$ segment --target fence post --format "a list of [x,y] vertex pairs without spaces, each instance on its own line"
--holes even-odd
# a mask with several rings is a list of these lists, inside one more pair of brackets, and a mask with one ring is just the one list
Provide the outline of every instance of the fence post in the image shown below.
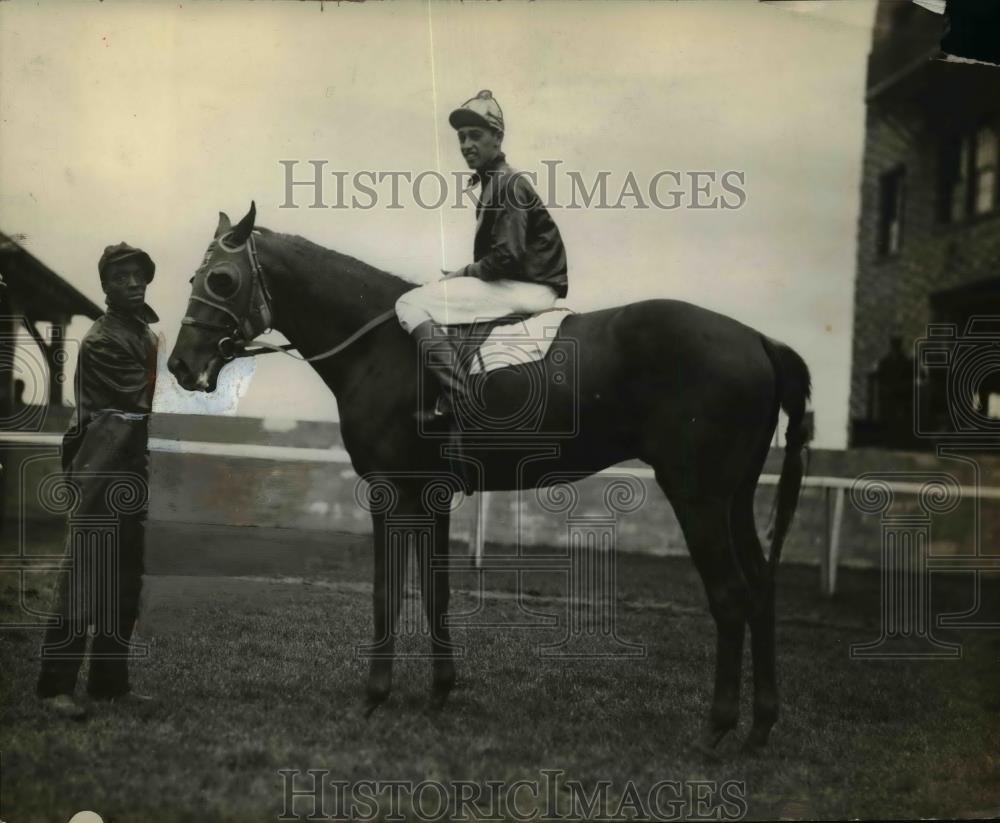
[[845,497],[845,490],[841,485],[835,489],[833,520],[830,535],[828,581],[828,587],[824,594],[831,596],[835,595],[839,559],[840,539]]
[[829,486],[823,485],[824,513],[824,533],[823,544],[820,556],[820,591],[825,594],[829,592],[830,578],[831,552],[832,522],[831,503],[831,490]]
[[483,559],[490,499],[490,492],[478,492],[476,503],[470,548],[470,552],[476,568],[481,568]]

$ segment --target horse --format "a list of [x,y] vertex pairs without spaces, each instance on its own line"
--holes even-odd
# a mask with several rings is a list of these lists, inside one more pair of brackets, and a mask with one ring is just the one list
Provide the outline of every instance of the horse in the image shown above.
[[[635,457],[653,467],[655,479],[672,506],[704,587],[717,635],[714,691],[708,719],[693,745],[710,753],[738,723],[743,643],[749,625],[753,667],[753,724],[743,746],[763,748],[778,717],[775,628],[775,580],[782,547],[799,498],[807,433],[804,417],[811,390],[809,369],[796,351],[733,319],[686,302],[658,299],[567,316],[531,380],[527,364],[493,370],[481,384],[478,397],[490,420],[501,422],[498,442],[461,434],[458,441],[474,458],[476,491],[524,489],[594,473]],[[403,589],[400,557],[415,544],[432,654],[431,705],[442,708],[457,677],[448,627],[448,566],[431,562],[448,554],[449,506],[441,504],[440,477],[455,477],[445,440],[421,429],[413,414],[421,402],[432,402],[435,389],[411,337],[392,319],[395,301],[415,284],[302,238],[255,227],[256,211],[253,205],[235,227],[223,212],[200,267],[191,279],[191,298],[167,366],[184,389],[213,392],[221,369],[232,357],[258,353],[247,346],[267,329],[279,330],[336,395],[343,442],[358,476],[371,481],[368,503],[374,532],[373,641],[363,707],[368,715],[390,696],[396,627]],[[753,507],[755,490],[779,420],[779,409],[787,413],[786,444],[776,496],[772,537],[767,558],[757,533]],[[415,518],[433,521],[430,539],[393,540],[388,531]],[[527,391],[538,414],[520,430],[504,428]],[[575,360],[574,379],[565,379],[567,358]]]

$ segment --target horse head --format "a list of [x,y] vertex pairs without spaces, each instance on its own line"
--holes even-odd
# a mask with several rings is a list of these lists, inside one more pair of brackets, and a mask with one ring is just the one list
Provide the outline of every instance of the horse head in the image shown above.
[[270,328],[272,319],[269,294],[258,262],[254,235],[255,205],[252,201],[248,213],[233,227],[226,213],[220,212],[218,225],[201,264],[190,281],[192,288],[186,313],[167,367],[185,390],[215,391],[219,373],[224,365],[242,352],[253,339]]

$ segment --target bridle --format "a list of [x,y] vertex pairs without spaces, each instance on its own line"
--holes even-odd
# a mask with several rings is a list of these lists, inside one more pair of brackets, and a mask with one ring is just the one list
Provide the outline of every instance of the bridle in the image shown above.
[[[211,241],[199,270],[192,279],[191,301],[207,305],[227,316],[232,322],[227,324],[198,319],[187,315],[180,321],[185,325],[224,333],[217,343],[217,353],[225,361],[275,352],[280,352],[301,361],[312,362],[334,356],[383,323],[395,316],[395,309],[389,309],[368,322],[332,349],[310,357],[292,355],[295,344],[274,345],[261,341],[256,348],[249,348],[250,343],[258,336],[272,330],[273,311],[271,295],[267,288],[256,246],[255,232],[251,232],[241,245],[233,246],[228,243],[231,231]],[[249,272],[241,264],[244,250]],[[213,289],[211,282],[214,274],[219,284]],[[215,260],[220,251],[227,259]]]

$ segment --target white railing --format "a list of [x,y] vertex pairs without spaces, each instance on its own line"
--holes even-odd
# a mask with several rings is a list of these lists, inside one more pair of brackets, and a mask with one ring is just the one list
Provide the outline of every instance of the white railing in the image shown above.
[[[824,490],[825,527],[824,534],[824,549],[820,555],[820,588],[823,595],[831,596],[835,593],[840,550],[845,497],[846,491],[856,487],[860,490],[867,485],[889,489],[893,494],[916,495],[926,491],[927,483],[877,479],[862,482],[857,478],[826,476],[805,476],[802,482],[803,488],[819,488]],[[1000,554],[996,557],[978,557],[934,558],[942,562],[931,564],[937,569],[957,570],[968,567],[980,568],[988,565],[1000,570]],[[1000,487],[980,487],[957,484],[954,489],[960,499],[1000,499]],[[654,479],[653,469],[643,468],[617,467],[611,471],[631,474],[642,479]],[[760,485],[777,485],[781,476],[775,474],[762,474],[758,481]]]
[[[149,438],[150,452],[209,455],[234,458],[343,464],[350,464],[349,454],[341,447],[335,446],[327,449],[253,444],[226,443]],[[820,589],[826,596],[835,594],[844,510],[845,492],[859,483],[857,478],[825,476],[805,476],[802,484],[804,488],[819,488],[824,490],[825,520],[824,550],[820,555]],[[480,494],[469,542],[469,551],[477,566],[481,565],[488,528],[489,505],[493,492]],[[51,433],[20,433],[0,432],[0,441],[26,445],[58,446],[62,440],[62,435]],[[883,480],[870,480],[871,484],[887,488],[895,494],[913,495],[921,493],[927,486],[923,483]],[[1000,499],[1000,487],[980,487],[960,485],[955,487],[961,499]],[[627,474],[646,481],[656,481],[651,468],[615,466],[597,474]],[[780,479],[778,474],[761,474],[759,485],[776,485]],[[961,568],[963,558],[955,558],[941,568]],[[974,558],[978,563],[985,558]],[[1000,558],[996,564],[1000,570]]]

